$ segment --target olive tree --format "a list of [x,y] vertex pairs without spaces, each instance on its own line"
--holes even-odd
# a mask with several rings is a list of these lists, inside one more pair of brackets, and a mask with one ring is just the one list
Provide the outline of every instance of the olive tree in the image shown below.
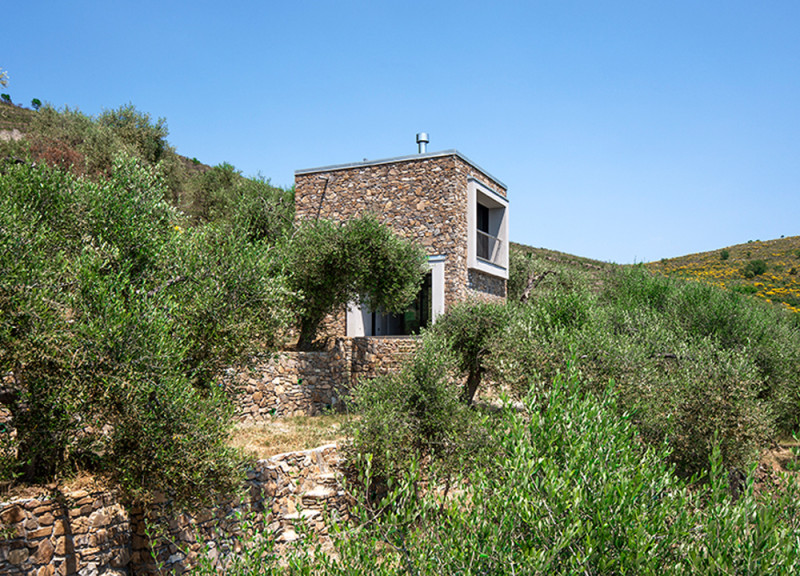
[[1,472],[30,481],[45,481],[79,467],[106,474],[134,497],[145,496],[148,488],[168,489],[177,499],[189,499],[229,485],[237,476],[235,455],[228,446],[230,404],[212,378],[221,365],[257,346],[274,347],[281,330],[290,324],[289,291],[272,248],[228,229],[211,225],[187,229],[179,213],[164,200],[164,185],[159,173],[128,157],[115,160],[109,177],[95,182],[41,165],[0,165],[0,374],[3,378],[0,400],[17,435],[0,435],[6,458]]
[[505,303],[479,302],[466,301],[453,306],[442,316],[437,321],[432,328],[432,336],[445,341],[456,359],[458,367],[466,376],[461,398],[466,404],[471,404],[480,385],[484,374],[487,370],[486,361],[491,349],[491,344],[502,336],[508,321],[509,313]]
[[288,247],[286,261],[290,284],[300,298],[299,322],[300,326],[299,348],[311,348],[323,318],[352,301],[364,303],[373,309],[382,308],[391,312],[399,312],[413,300],[420,288],[427,260],[424,250],[415,243],[402,239],[372,216],[365,216],[338,224],[322,220],[300,224]]

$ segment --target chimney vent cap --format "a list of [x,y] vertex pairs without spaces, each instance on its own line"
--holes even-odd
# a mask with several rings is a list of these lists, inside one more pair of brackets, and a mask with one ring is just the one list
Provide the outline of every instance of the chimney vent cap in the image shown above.
[[416,141],[418,145],[418,149],[419,153],[426,153],[427,144],[429,143],[429,138],[428,133],[424,132],[416,134]]

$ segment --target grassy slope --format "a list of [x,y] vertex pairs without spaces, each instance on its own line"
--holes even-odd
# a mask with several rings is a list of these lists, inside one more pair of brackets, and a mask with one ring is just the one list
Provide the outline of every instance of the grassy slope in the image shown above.
[[604,278],[616,265],[543,248],[537,248],[522,244],[511,242],[510,247],[512,251],[516,251],[529,256],[544,263],[536,269],[540,273],[547,270],[554,271],[571,271],[580,275],[588,276],[590,285],[595,290],[599,290],[602,286]]
[[[695,254],[650,263],[646,266],[654,272],[693,279],[741,292],[753,294],[770,302],[780,303],[793,312],[800,312],[800,235],[768,241],[753,241],[713,251]],[[756,260],[763,260],[767,265],[767,271],[751,278],[745,277],[744,270],[748,263]],[[728,255],[727,259],[722,259],[726,251]]]
[[29,109],[11,104],[4,103],[0,103],[0,131],[5,130],[11,130],[16,129],[24,133],[30,123],[35,112]]

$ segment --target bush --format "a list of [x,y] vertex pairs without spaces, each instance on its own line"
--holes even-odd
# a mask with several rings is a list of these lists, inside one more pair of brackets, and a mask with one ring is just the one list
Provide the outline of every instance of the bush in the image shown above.
[[117,109],[104,111],[97,119],[97,124],[101,127],[107,127],[122,144],[126,152],[152,165],[156,164],[163,156],[168,147],[166,139],[168,132],[165,118],[160,118],[154,123],[149,114],[138,111],[131,103]]
[[504,330],[491,342],[491,350],[484,361],[491,372],[502,385],[506,385],[518,395],[524,396],[529,390],[547,387],[563,366],[584,331],[589,330],[593,320],[595,297],[582,286],[563,288],[557,284],[548,291],[541,292],[536,299],[523,306],[509,306],[509,319]]
[[275,243],[286,235],[293,224],[294,206],[293,192],[271,186],[269,182],[261,178],[246,178],[230,164],[223,163],[193,178],[188,184],[189,192],[184,208],[196,224],[215,222],[223,226],[233,227],[245,233],[249,241],[263,241]]
[[680,473],[685,475],[700,474],[706,469],[713,449],[718,445],[726,467],[746,471],[758,458],[761,449],[775,433],[772,415],[758,396],[763,381],[756,367],[750,359],[739,353],[720,350],[707,343],[686,348],[676,359],[653,360],[641,366],[642,374],[626,381],[621,390],[626,406],[635,413],[642,436],[654,445],[666,440],[671,448],[671,458]]
[[655,445],[667,440],[672,448],[672,459],[687,476],[705,468],[717,433],[724,465],[745,470],[776,430],[790,434],[798,424],[797,407],[800,403],[800,332],[791,316],[762,303],[705,284],[655,276],[638,266],[618,269],[605,280],[603,290],[597,298],[579,289],[563,290],[556,284],[526,305],[515,308],[507,328],[485,360],[497,379],[521,395],[531,390],[546,390],[568,359],[572,356],[586,386],[600,394],[610,379],[615,382],[623,409],[635,412],[643,437]]
[[767,271],[768,267],[766,262],[762,260],[750,260],[747,264],[742,270],[742,274],[747,278],[752,278],[759,275],[763,274]]
[[[648,448],[643,445],[629,416],[623,416],[617,395],[608,387],[599,397],[587,393],[573,373],[557,377],[549,391],[526,399],[524,412],[506,411],[491,425],[496,451],[484,455],[482,465],[468,472],[455,495],[443,498],[436,489],[420,490],[420,470],[413,465],[387,492],[380,508],[356,507],[354,524],[332,528],[333,552],[302,539],[288,554],[289,573],[330,575],[361,574],[391,575],[530,574],[570,575],[575,574],[794,574],[800,570],[800,509],[796,482],[789,482],[774,494],[756,490],[752,476],[737,488],[722,463],[719,450],[712,451],[704,484],[691,485],[673,475],[664,445]],[[271,573],[271,558],[260,536],[241,545],[242,556],[233,560],[226,574]],[[218,573],[218,567],[204,566],[202,574]]]
[[724,249],[720,252],[720,259],[723,261],[725,261],[729,259],[730,254],[728,250]]
[[437,337],[443,340],[457,360],[460,370],[467,376],[461,398],[470,405],[487,369],[486,362],[493,340],[499,337],[505,329],[508,319],[506,304],[475,302],[463,302],[450,307],[446,314],[437,319],[431,330],[431,337]]
[[76,109],[57,110],[44,104],[32,118],[26,136],[29,146],[29,155],[33,161],[44,161],[51,165],[95,178],[108,175],[116,155],[126,154],[151,167],[158,165],[164,178],[165,198],[177,207],[185,195],[185,170],[174,151],[166,141],[167,129],[163,118],[153,123],[149,115],[138,111],[131,104],[106,112],[95,118],[85,115]]

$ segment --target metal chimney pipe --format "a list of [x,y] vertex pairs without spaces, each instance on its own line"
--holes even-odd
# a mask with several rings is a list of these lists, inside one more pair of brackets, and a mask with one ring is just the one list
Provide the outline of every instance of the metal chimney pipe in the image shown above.
[[418,145],[418,152],[421,154],[426,153],[427,149],[427,145],[429,142],[429,138],[427,133],[423,132],[416,135],[416,141]]

